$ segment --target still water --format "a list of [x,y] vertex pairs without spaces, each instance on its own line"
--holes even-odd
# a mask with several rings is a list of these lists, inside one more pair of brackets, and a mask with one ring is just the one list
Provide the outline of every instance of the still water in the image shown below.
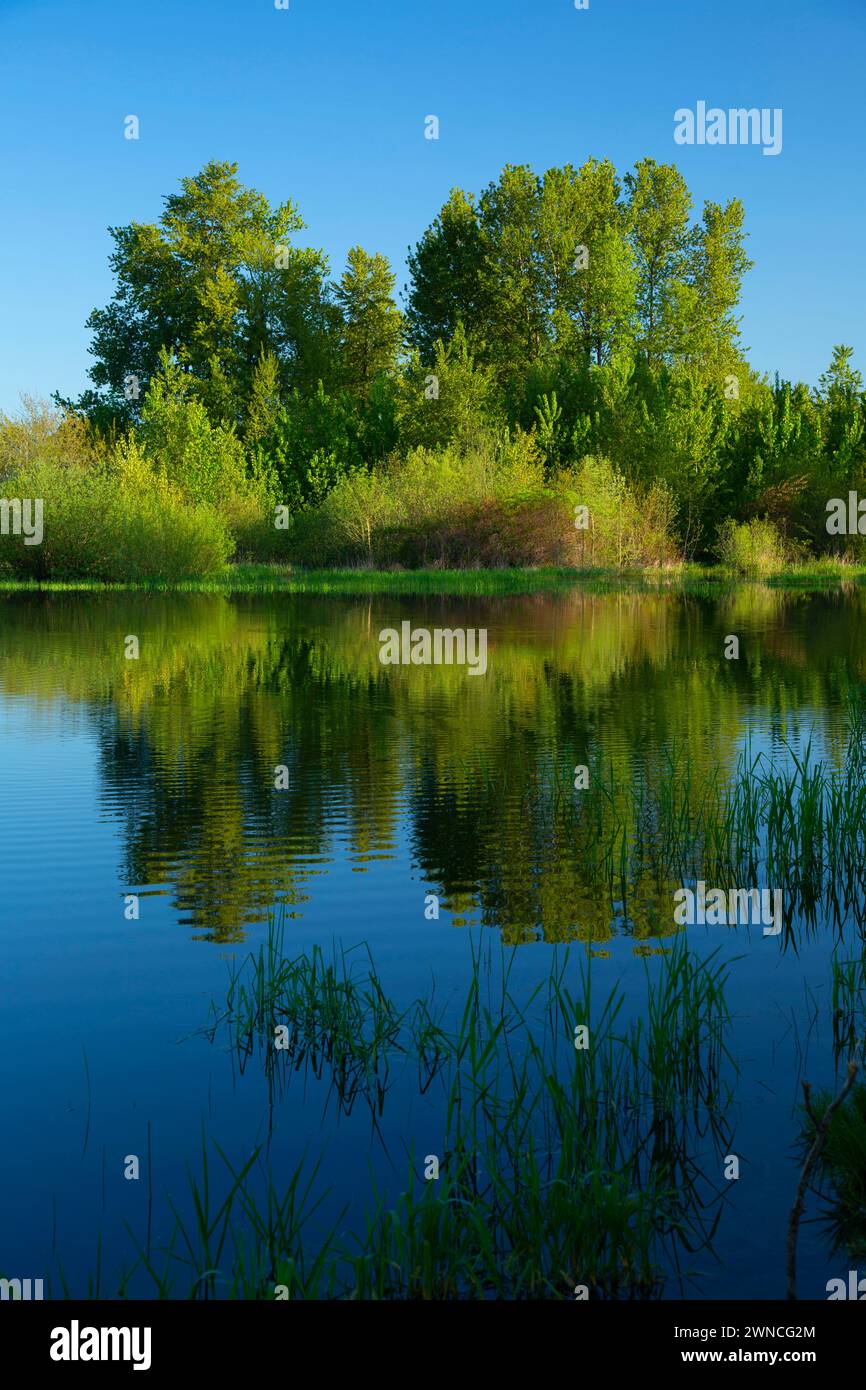
[[[276,1101],[263,1080],[201,1034],[212,1001],[225,997],[227,971],[265,937],[269,908],[284,916],[287,951],[367,944],[386,989],[400,1003],[434,991],[445,1004],[461,1000],[473,948],[512,962],[512,988],[533,988],[565,945],[591,963],[597,990],[620,984],[632,1009],[645,997],[646,961],[676,933],[669,900],[647,897],[620,921],[587,880],[580,848],[548,818],[527,819],[521,791],[530,776],[600,761],[626,781],[656,773],[671,748],[687,759],[697,783],[715,767],[727,776],[746,747],[785,757],[808,743],[832,764],[844,749],[844,701],[866,669],[866,611],[862,595],[798,595],[747,585],[708,599],[675,594],[564,594],[493,599],[115,594],[6,595],[0,601],[0,1081],[4,1121],[0,1193],[0,1277],[65,1277],[72,1293],[82,1293],[101,1256],[104,1290],[130,1251],[126,1225],[157,1243],[168,1227],[167,1194],[181,1204],[205,1134],[239,1162],[265,1141],[275,1183],[305,1154],[318,1159],[335,1208],[362,1203],[371,1181],[399,1184],[407,1154],[437,1153],[439,1120],[404,1078],[374,1123],[363,1105],[343,1113],[325,1084],[300,1074]],[[798,1175],[795,1147],[800,1079],[831,1086],[834,1076],[829,1000],[832,951],[860,952],[856,933],[842,940],[820,924],[792,946],[751,927],[684,927],[698,953],[720,948],[733,962],[728,991],[738,1072],[732,1118],[742,1177],[726,1184],[713,1244],[689,1261],[685,1285],[670,1271],[665,1296],[782,1297],[785,1235]],[[464,668],[381,665],[379,630],[416,626],[487,629],[487,673],[473,679]],[[800,1296],[817,1298],[849,1266],[814,1222],[800,1232]],[[124,1181],[126,1157],[149,1155],[149,1180]],[[724,659],[726,635],[740,636],[739,660]],[[127,636],[138,636],[139,659],[127,659]],[[424,913],[430,893],[440,901],[438,919]]]

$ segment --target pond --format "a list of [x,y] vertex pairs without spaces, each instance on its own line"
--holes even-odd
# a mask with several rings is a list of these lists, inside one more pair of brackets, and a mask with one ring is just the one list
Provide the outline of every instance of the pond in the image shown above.
[[[801,1081],[836,1090],[844,1067],[834,1023],[832,962],[862,960],[860,910],[790,907],[781,933],[749,921],[674,920],[674,893],[699,877],[630,868],[607,878],[596,846],[616,817],[632,842],[674,779],[687,775],[686,801],[720,794],[745,756],[789,767],[810,747],[812,760],[835,775],[846,760],[848,706],[866,670],[866,607],[861,593],[805,594],[743,584],[701,598],[678,592],[564,593],[502,598],[118,593],[11,593],[0,598],[0,853],[2,857],[0,1067],[5,1136],[0,1197],[0,1277],[44,1278],[72,1293],[114,1292],[136,1249],[159,1250],[174,1226],[169,1203],[189,1209],[189,1175],[213,1144],[238,1168],[257,1152],[256,1172],[279,1188],[303,1160],[323,1197],[308,1230],[361,1227],[374,1189],[390,1200],[431,1155],[447,1162],[440,1094],[395,1057],[386,1094],[349,1096],[302,1050],[281,1076],[208,1024],[225,1004],[228,979],[279,925],[286,956],[373,962],[384,992],[403,1009],[422,997],[458,1020],[472,971],[526,1001],[559,961],[573,990],[588,969],[596,1001],[620,989],[623,1027],[646,1009],[647,990],[678,942],[727,970],[725,1046],[711,1124],[695,1120],[689,1161],[700,1241],[659,1246],[657,1293],[664,1297],[783,1297],[786,1235],[798,1179]],[[380,632],[413,629],[485,632],[486,667],[382,662]],[[833,1243],[813,1195],[799,1237],[798,1292],[823,1299],[828,1279],[847,1278],[848,1254]],[[587,820],[579,807],[600,780],[610,789]],[[153,1296],[141,1267],[130,1287]],[[738,888],[787,889],[758,878]],[[725,655],[731,633],[739,638],[739,656]]]

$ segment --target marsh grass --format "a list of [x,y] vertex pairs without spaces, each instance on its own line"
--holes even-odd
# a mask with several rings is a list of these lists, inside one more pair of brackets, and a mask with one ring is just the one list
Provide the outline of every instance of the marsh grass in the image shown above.
[[298,593],[351,595],[384,594],[449,594],[463,597],[579,591],[599,594],[621,592],[657,593],[670,590],[698,597],[717,597],[719,593],[766,588],[821,593],[866,584],[866,567],[838,562],[818,561],[769,574],[758,585],[747,583],[726,567],[682,564],[659,570],[617,570],[594,567],[585,569],[556,566],[463,569],[377,570],[365,567],[318,569],[271,563],[230,563],[222,573],[205,579],[158,577],[136,581],[108,582],[91,579],[20,579],[0,571],[0,591],[109,591]]
[[[144,1278],[157,1298],[272,1298],[279,1284],[291,1299],[570,1299],[581,1284],[596,1298],[654,1298],[666,1291],[672,1272],[683,1290],[694,1273],[689,1262],[710,1249],[726,1195],[711,1179],[732,1141],[729,1113],[736,1062],[728,1043],[731,1020],[725,997],[730,960],[696,957],[685,937],[674,937],[666,955],[645,959],[646,998],[629,1013],[620,987],[600,989],[592,959],[555,949],[547,977],[527,993],[519,987],[513,950],[486,972],[475,949],[463,1005],[443,1009],[431,996],[400,1007],[391,999],[367,949],[286,957],[282,926],[271,918],[266,941],[230,974],[224,1002],[214,1005],[205,1031],[247,1069],[259,1067],[266,1077],[272,1106],[289,1102],[300,1072],[326,1083],[344,1111],[362,1097],[377,1122],[389,1104],[394,1067],[417,1068],[416,1089],[439,1120],[440,1178],[425,1182],[411,1147],[407,1178],[383,1188],[371,1172],[369,1194],[334,1217],[320,1164],[301,1159],[286,1179],[276,1183],[265,1146],[238,1166],[217,1146],[218,1173],[212,1173],[206,1140],[184,1204],[172,1206],[174,1229],[157,1250],[144,1241],[118,1289],[125,1296]],[[861,875],[866,827],[863,779],[866,722],[860,697],[852,698],[845,765],[833,771],[806,749],[781,767],[746,752],[732,778],[701,774],[673,752],[658,778],[618,779],[613,765],[593,764],[588,791],[575,793],[567,766],[517,782],[483,762],[474,769],[483,794],[509,799],[542,830],[576,836],[586,878],[627,923],[629,895],[649,876],[666,890],[697,875],[720,886],[766,883],[786,890],[786,927],[795,912],[837,923],[863,912]],[[821,1170],[836,1199],[828,1214],[836,1240],[859,1252],[866,1241],[866,1088],[860,1087],[833,1119]],[[862,957],[836,961],[833,982],[834,1043],[840,1056],[862,1039],[865,969]],[[575,1027],[589,1026],[589,1048],[574,1047]],[[273,1046],[279,1026],[286,1027],[287,1047]]]
[[862,951],[859,956],[845,959],[834,958],[832,965],[832,1016],[835,1059],[837,1063],[852,1056],[866,1035],[866,952]]
[[[327,1074],[340,1111],[349,1114],[360,1095],[376,1114],[382,1111],[395,1056],[415,1059],[424,1091],[441,1062],[443,1038],[424,1000],[401,1012],[388,998],[365,947],[351,952],[335,949],[329,962],[318,945],[308,954],[289,959],[285,955],[284,923],[270,918],[267,940],[242,965],[231,968],[225,1004],[219,1011],[212,1005],[213,1017],[206,1031],[212,1040],[222,1028],[243,1072],[253,1057],[262,1063],[270,1084],[284,1082],[286,1073],[303,1071],[319,1080]],[[277,1027],[287,1028],[286,1047],[274,1047]]]
[[[730,1020],[723,993],[728,971],[715,957],[699,962],[679,942],[670,956],[646,964],[647,1008],[642,1016],[624,1022],[624,997],[618,987],[597,997],[591,963],[557,952],[548,976],[519,1003],[515,996],[513,951],[495,974],[485,973],[474,949],[470,983],[462,1006],[446,1020],[424,999],[401,1011],[389,1000],[368,955],[284,959],[282,929],[272,920],[267,942],[230,974],[225,1005],[214,1009],[207,1036],[222,1037],[249,1062],[251,1036],[265,1045],[254,1051],[263,1067],[284,1066],[289,1084],[300,1059],[320,1058],[339,1087],[371,1088],[377,1098],[390,1060],[397,1056],[418,1059],[418,1082],[441,1119],[440,1177],[425,1183],[413,1152],[408,1182],[395,1194],[372,1184],[364,1215],[349,1234],[341,1228],[347,1208],[323,1231],[309,1226],[328,1194],[318,1188],[319,1169],[300,1163],[278,1191],[260,1148],[238,1169],[220,1149],[221,1193],[216,1199],[205,1141],[184,1214],[175,1206],[173,1235],[157,1254],[140,1247],[135,1265],[120,1282],[124,1294],[143,1273],[156,1297],[272,1298],[279,1284],[290,1298],[437,1299],[571,1299],[579,1283],[601,1298],[656,1297],[663,1288],[662,1254],[675,1269],[683,1251],[692,1254],[710,1245],[723,1197],[703,1176],[698,1153],[713,1153],[713,1171],[729,1139],[725,1066],[735,1067],[725,1039]],[[266,1040],[278,1021],[288,1028],[289,1047],[278,1053]],[[590,1047],[574,1048],[574,1029],[581,1021],[590,1025]]]

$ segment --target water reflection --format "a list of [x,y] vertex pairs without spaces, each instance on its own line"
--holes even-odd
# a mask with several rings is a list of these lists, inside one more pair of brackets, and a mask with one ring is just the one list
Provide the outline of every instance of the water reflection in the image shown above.
[[[507,941],[603,941],[625,929],[639,941],[671,933],[668,886],[647,879],[634,885],[627,915],[598,902],[598,884],[587,864],[588,837],[575,834],[573,768],[595,766],[623,787],[664,777],[664,756],[675,745],[699,788],[703,769],[732,770],[748,735],[768,750],[814,737],[830,760],[841,758],[845,694],[866,674],[863,595],[806,596],[752,585],[709,600],[673,594],[540,595],[505,599],[184,595],[13,595],[0,600],[0,693],[24,699],[34,714],[56,704],[78,713],[99,740],[99,794],[103,815],[122,826],[123,862],[118,865],[118,891],[168,894],[180,920],[208,940],[235,941],[277,901],[299,914],[338,853],[361,875],[408,843],[417,871],[459,922],[476,918],[500,930]],[[378,632],[407,618],[416,626],[488,628],[488,674],[469,679],[465,668],[382,666]],[[739,634],[740,660],[724,659],[725,637]],[[124,637],[138,635],[140,659],[126,659]],[[275,768],[288,768],[287,789],[275,787]]]

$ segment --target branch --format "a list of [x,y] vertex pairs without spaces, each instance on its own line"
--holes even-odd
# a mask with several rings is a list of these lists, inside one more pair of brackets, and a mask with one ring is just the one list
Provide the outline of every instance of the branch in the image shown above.
[[787,1243],[787,1276],[788,1280],[787,1295],[788,1300],[796,1300],[796,1246],[799,1222],[804,1209],[806,1192],[811,1174],[823,1148],[832,1115],[844,1101],[851,1089],[858,1072],[858,1065],[853,1059],[848,1062],[846,1082],[841,1091],[828,1106],[822,1119],[818,1122],[811,1106],[809,1082],[803,1084],[806,1109],[809,1116],[816,1125],[816,1133],[805,1160],[798,1185],[795,1203],[790,1216]]

